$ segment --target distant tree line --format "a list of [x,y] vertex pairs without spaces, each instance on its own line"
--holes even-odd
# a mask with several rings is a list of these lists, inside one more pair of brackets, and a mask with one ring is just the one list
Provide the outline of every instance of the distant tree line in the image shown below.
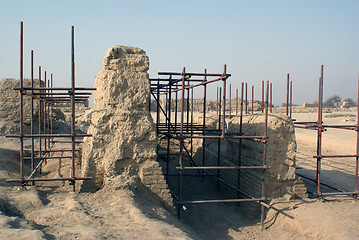
[[[338,108],[342,106],[344,103],[345,107],[353,107],[357,105],[355,101],[351,98],[347,98],[342,101],[341,97],[337,95],[333,95],[324,101],[323,105],[324,107],[333,108]],[[317,104],[318,104],[318,102],[314,102]]]

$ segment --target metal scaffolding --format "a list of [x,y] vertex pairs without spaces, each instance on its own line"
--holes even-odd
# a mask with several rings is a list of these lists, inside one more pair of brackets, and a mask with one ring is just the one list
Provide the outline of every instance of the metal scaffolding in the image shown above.
[[[75,180],[89,180],[92,178],[86,177],[78,177],[76,173],[76,166],[75,162],[76,152],[80,149],[75,145],[82,142],[79,138],[92,136],[88,134],[78,134],[75,130],[76,103],[86,102],[92,93],[86,91],[95,90],[95,88],[79,88],[75,87],[74,29],[72,25],[71,36],[71,87],[65,88],[53,87],[53,74],[51,74],[49,79],[45,70],[43,79],[41,78],[42,70],[40,65],[38,76],[39,86],[34,86],[34,52],[31,50],[31,87],[24,87],[23,64],[23,22],[21,22],[20,35],[20,87],[14,89],[20,92],[20,125],[19,134],[9,135],[5,137],[15,138],[19,138],[20,142],[20,175],[18,179],[8,179],[7,182],[20,182],[24,187],[28,182],[45,181],[69,181],[69,184],[73,186],[73,191],[75,191]],[[69,104],[71,108],[71,129],[70,133],[63,133],[57,134],[53,133],[53,111],[55,103]],[[56,158],[70,159],[71,164],[69,177],[50,178],[38,177],[41,173],[42,167],[50,160]],[[29,96],[31,99],[31,130],[30,134],[24,132],[24,96]],[[31,139],[31,157],[24,157],[24,139]],[[30,161],[31,170],[29,175],[25,177],[24,165]],[[67,143],[71,145],[70,148],[56,148],[56,143]],[[70,156],[54,156],[55,153],[70,153]],[[35,116],[35,110],[36,102],[39,110],[37,116]],[[38,122],[37,133],[35,126],[35,117]]]
[[[169,181],[169,176],[174,176],[169,173],[171,155],[178,155],[178,165],[174,168],[178,173],[178,190],[170,189],[177,205],[177,209],[178,217],[180,217],[181,210],[185,210],[184,205],[189,204],[214,203],[255,202],[261,205],[261,219],[262,225],[264,220],[264,207],[271,208],[266,202],[268,199],[265,192],[265,181],[266,171],[269,167],[266,160],[266,155],[267,149],[266,145],[268,137],[267,135],[268,115],[269,82],[266,83],[266,100],[264,100],[264,83],[263,81],[262,107],[265,117],[264,130],[263,135],[257,136],[248,136],[243,133],[242,124],[242,120],[244,113],[244,101],[243,97],[244,93],[244,82],[241,88],[239,119],[239,132],[228,132],[226,125],[226,120],[232,118],[231,99],[229,100],[230,110],[226,109],[226,98],[227,80],[232,75],[227,73],[225,65],[223,73],[209,74],[206,69],[203,73],[187,73],[184,67],[182,72],[158,72],[159,78],[150,79],[151,89],[152,96],[156,102],[156,121],[157,134],[162,136],[167,140],[165,156],[166,162],[165,173],[167,184]],[[183,185],[183,177],[192,176],[206,177],[210,178],[216,182],[217,186],[222,185],[226,186],[237,192],[237,198],[229,199],[189,199],[183,194],[183,189],[190,186]],[[260,165],[252,166],[244,166],[241,162],[241,154],[242,140],[259,142],[263,144],[263,158]],[[243,191],[240,187],[241,170],[262,170],[261,189],[261,196],[253,196]],[[214,129],[209,128],[206,124],[207,111],[206,113],[208,87],[214,82],[222,82],[222,87],[217,88],[217,106],[218,126]],[[239,156],[236,165],[224,166],[221,160],[221,141],[228,139],[237,139],[239,143],[238,148]],[[193,115],[193,89],[203,87],[203,122],[200,124],[194,122]],[[206,160],[206,140],[210,139],[218,141],[217,158],[216,166],[209,166]],[[234,185],[222,179],[221,174],[229,169],[238,171],[237,178],[237,185]],[[194,159],[193,143],[194,139],[202,139],[202,156],[200,161]],[[236,116],[238,113],[238,90],[236,90]],[[189,170],[195,170],[197,174],[184,174]],[[161,96],[165,96],[165,104],[161,104]],[[187,159],[190,166],[183,165]],[[166,120],[161,123],[161,117]],[[179,144],[177,145],[170,141],[175,141]],[[247,100],[245,100],[245,106],[247,106]],[[173,104],[174,109],[170,108]]]
[[[294,120],[295,127],[300,128],[308,129],[317,131],[317,154],[312,158],[315,158],[317,163],[316,166],[316,174],[315,179],[298,173],[296,174],[299,176],[315,183],[317,188],[316,193],[308,192],[309,193],[316,196],[318,198],[322,198],[323,196],[334,195],[349,195],[357,198],[359,193],[358,188],[358,170],[359,148],[359,87],[358,90],[357,119],[356,125],[331,125],[323,123],[323,64],[321,68],[319,80],[318,113],[318,117],[316,122],[299,122]],[[349,192],[323,182],[321,179],[322,166],[322,160],[330,158],[355,158],[355,180],[353,190]],[[323,138],[322,133],[330,128],[348,130],[352,130],[356,131],[356,150],[355,154],[329,155],[322,155],[322,140]],[[288,114],[288,95],[290,95],[290,116],[291,118],[292,94],[292,82],[287,81],[287,116]],[[337,192],[323,192],[322,186],[333,190]],[[358,87],[359,85],[359,77],[358,79]],[[288,78],[289,80],[289,73]]]

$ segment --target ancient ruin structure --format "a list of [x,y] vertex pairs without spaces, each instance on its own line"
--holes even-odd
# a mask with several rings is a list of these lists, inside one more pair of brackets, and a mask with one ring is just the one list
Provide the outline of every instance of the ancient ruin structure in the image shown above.
[[138,184],[135,181],[140,181],[163,200],[166,205],[172,206],[172,199],[156,158],[157,135],[148,109],[150,89],[148,78],[149,58],[142,49],[132,47],[120,46],[114,46],[106,52],[102,68],[98,74],[95,81],[94,105],[91,114],[90,126],[88,132],[92,137],[86,138],[83,145],[82,166],[83,175],[92,177],[93,181],[84,181],[80,189],[86,191],[93,191],[99,189],[114,177],[124,185]]

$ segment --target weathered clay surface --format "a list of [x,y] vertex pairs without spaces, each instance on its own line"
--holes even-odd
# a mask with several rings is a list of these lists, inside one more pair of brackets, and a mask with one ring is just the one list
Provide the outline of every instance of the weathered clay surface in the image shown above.
[[[14,90],[14,88],[20,88],[20,79],[4,78],[6,79],[0,79],[0,135],[5,135],[11,133],[19,133],[20,113],[20,95],[18,90]],[[28,96],[24,96],[23,101],[24,132],[30,132],[31,112],[31,98]],[[38,111],[38,101],[34,101],[34,115],[35,113],[34,121],[38,122],[37,121]],[[24,79],[23,84],[24,87],[31,87],[31,83],[30,79]],[[34,86],[38,88],[39,80],[34,80]]]
[[81,186],[82,190],[93,191],[98,189],[110,181],[121,181],[123,185],[134,185],[140,181],[152,191],[165,201],[168,206],[172,204],[171,197],[156,159],[157,136],[148,109],[148,103],[150,88],[147,72],[149,68],[149,60],[145,52],[139,48],[120,46],[114,46],[106,52],[102,68],[98,74],[95,82],[94,105],[89,117],[91,122],[88,131],[93,137],[84,139],[82,159],[82,167],[83,175],[93,177],[92,181],[84,181]]
[[[266,183],[265,196],[271,198],[278,198],[287,195],[293,198],[303,198],[307,197],[305,187],[301,180],[295,175],[296,165],[295,159],[296,153],[296,141],[293,123],[286,116],[274,115],[269,115],[268,122],[268,136],[266,161],[270,168],[266,172]],[[262,181],[262,170],[240,170],[240,189],[250,195],[256,197],[261,197]],[[260,166],[263,162],[263,144],[247,140],[242,140],[241,165],[254,166]],[[264,136],[264,125],[265,118],[263,114],[254,114],[243,116],[243,134],[249,136]],[[221,140],[221,163],[223,166],[230,165],[238,165],[238,152],[239,140]],[[210,165],[217,165],[217,156],[218,140],[206,140],[206,162]],[[220,174],[223,179],[237,187],[237,182],[238,174],[237,170],[222,170]],[[258,204],[254,203],[242,203],[243,209],[248,215],[256,216],[260,209]],[[226,131],[231,132],[239,132],[239,117],[233,117],[231,120],[227,119],[226,127]],[[212,116],[208,116],[206,121],[212,128],[217,126],[218,122],[218,117]],[[196,153],[196,157],[202,157],[202,147],[199,147]],[[236,198],[236,194],[232,190],[224,188],[228,193]]]

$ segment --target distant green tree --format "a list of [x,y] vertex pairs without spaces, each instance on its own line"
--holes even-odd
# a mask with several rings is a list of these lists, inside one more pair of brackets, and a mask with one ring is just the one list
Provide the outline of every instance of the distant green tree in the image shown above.
[[341,105],[341,99],[338,95],[334,95],[330,97],[323,103],[324,108],[325,107],[339,108]]

